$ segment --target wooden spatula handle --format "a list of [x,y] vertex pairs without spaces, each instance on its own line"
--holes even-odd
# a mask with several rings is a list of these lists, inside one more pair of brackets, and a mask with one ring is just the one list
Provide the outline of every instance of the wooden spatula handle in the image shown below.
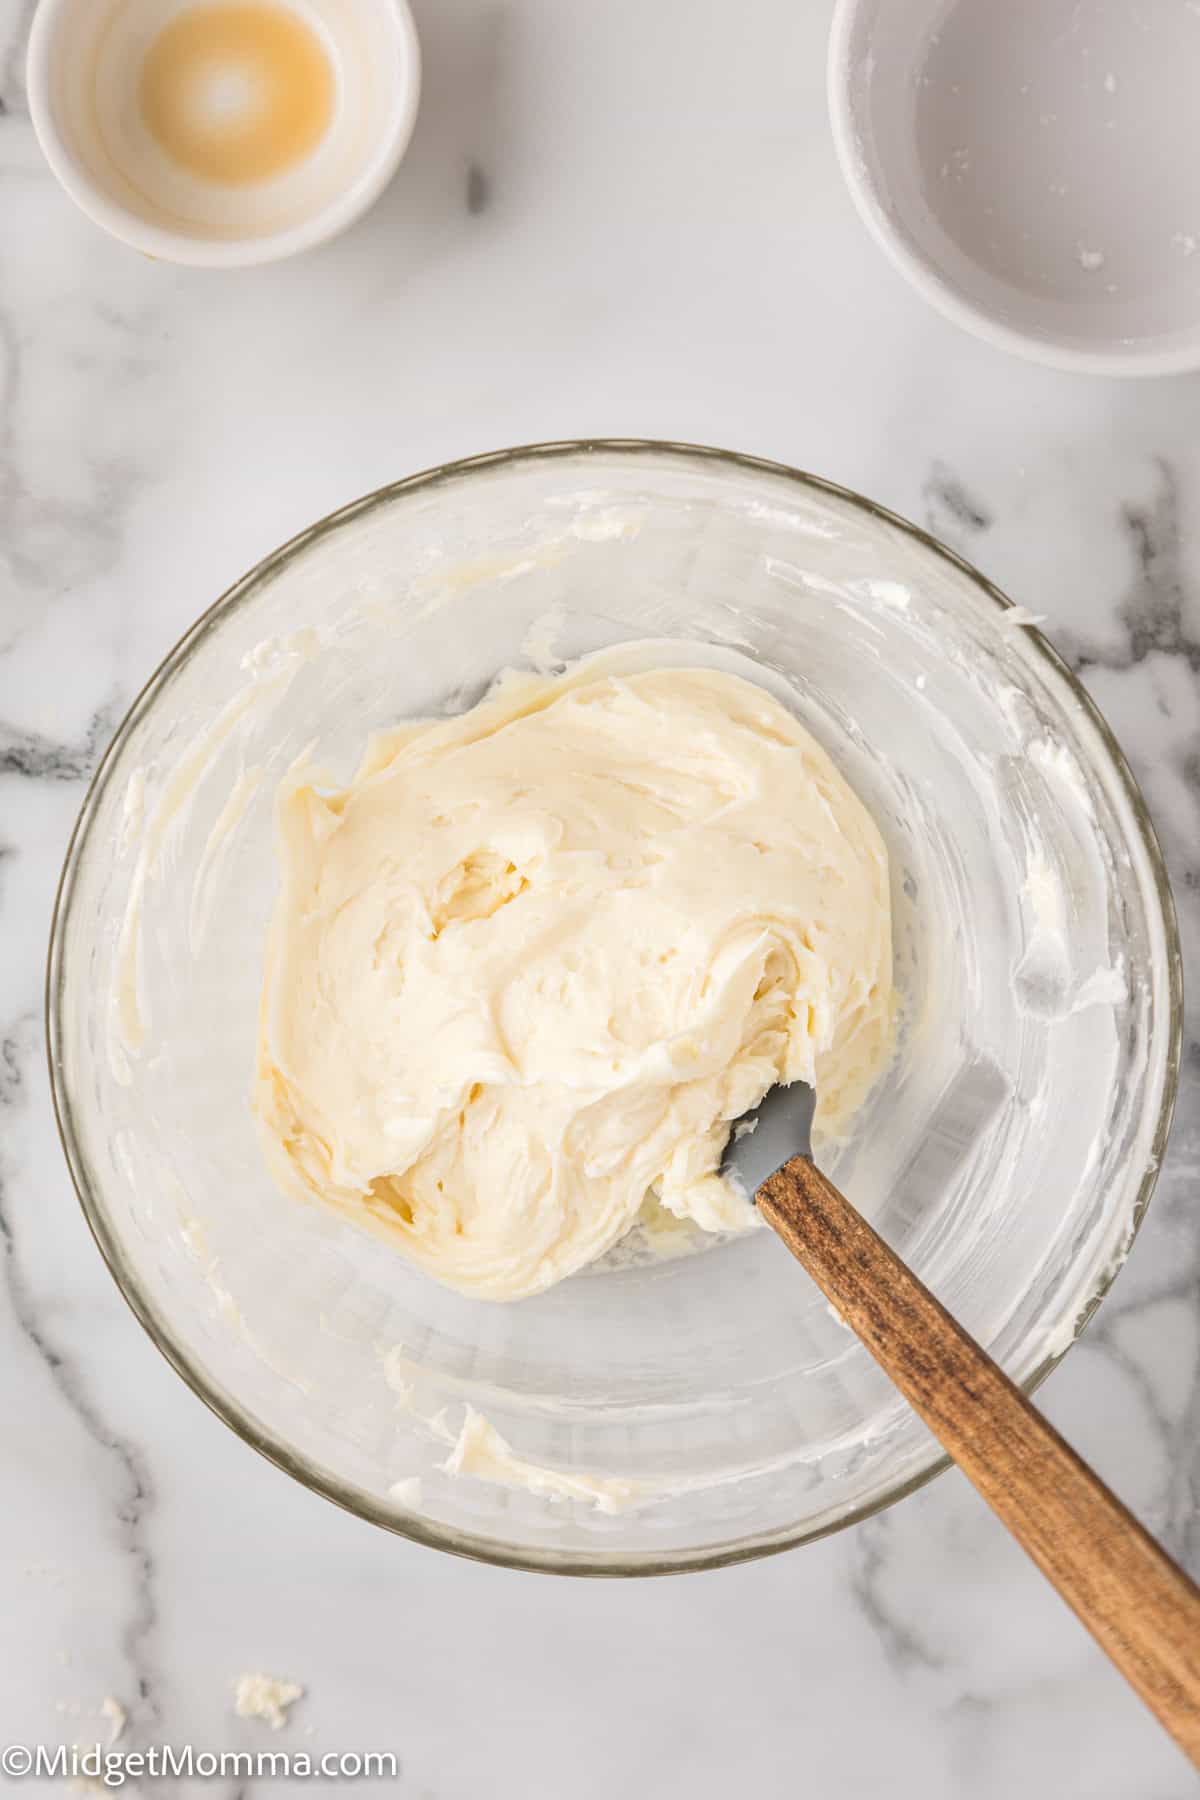
[[796,1157],[757,1190],[759,1209],[1019,1542],[1026,1549],[1191,1760],[1200,1768],[1200,1591],[1068,1445],[807,1157]]

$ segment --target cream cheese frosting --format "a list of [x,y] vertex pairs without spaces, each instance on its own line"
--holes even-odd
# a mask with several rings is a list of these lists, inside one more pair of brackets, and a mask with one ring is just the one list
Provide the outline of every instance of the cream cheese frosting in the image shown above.
[[408,725],[372,739],[354,781],[338,789],[301,770],[286,780],[278,804],[281,888],[267,947],[254,1104],[271,1168],[286,1190],[327,1203],[392,1240],[418,1266],[465,1294],[507,1301],[534,1294],[582,1268],[624,1236],[650,1193],[670,1212],[715,1232],[750,1226],[754,1209],[717,1171],[732,1123],[779,1080],[803,1079],[818,1088],[817,1133],[840,1135],[892,1052],[894,1009],[888,859],[877,826],[823,749],[778,701],[748,680],[711,669],[665,668],[621,676],[584,663],[561,677],[510,676],[466,715]]

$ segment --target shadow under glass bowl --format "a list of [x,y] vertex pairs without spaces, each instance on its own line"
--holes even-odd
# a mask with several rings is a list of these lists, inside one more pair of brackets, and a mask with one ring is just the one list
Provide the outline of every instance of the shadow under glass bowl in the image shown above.
[[[1123,1263],[1150,1195],[1168,1131],[1178,1072],[1182,981],[1171,893],[1144,802],[1107,727],[1068,668],[980,574],[917,529],[845,490],[778,465],[712,449],[621,440],[531,446],[452,464],[392,485],[332,515],[264,560],[197,621],[133,704],[90,786],[66,859],[53,925],[46,992],[50,1072],[63,1143],[89,1226],[130,1305],[172,1365],[235,1432],[309,1487],[387,1529],[461,1555],[560,1573],[635,1575],[718,1565],[814,1539],[894,1501],[945,1465],[937,1446],[767,1231],[674,1260],[621,1260],[512,1307],[472,1301],[442,1288],[338,1216],[279,1195],[266,1175],[248,1106],[264,937],[276,886],[272,815],[278,780],[306,746],[337,781],[350,775],[371,730],[472,704],[500,670],[615,650],[631,669],[663,661],[740,669],[778,694],[828,748],[875,815],[890,850],[903,1027],[897,1059],[828,1165],[888,1238],[1019,1383],[1036,1385],[1075,1338]],[[619,1513],[449,1473],[441,1465],[468,1406],[481,1410],[530,1466],[643,1482],[654,1501]]]

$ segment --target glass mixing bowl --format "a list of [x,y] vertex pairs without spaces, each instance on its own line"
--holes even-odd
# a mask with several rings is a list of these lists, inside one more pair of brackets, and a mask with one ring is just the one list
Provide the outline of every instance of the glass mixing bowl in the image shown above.
[[[641,1573],[712,1565],[797,1543],[861,1517],[917,1486],[943,1462],[928,1434],[768,1230],[675,1259],[626,1257],[514,1306],[471,1301],[443,1288],[332,1212],[280,1195],[268,1179],[248,1107],[264,936],[276,886],[272,810],[278,779],[307,746],[337,780],[349,777],[372,730],[473,704],[499,671],[621,646],[631,667],[662,661],[740,668],[781,696],[824,743],[874,813],[891,851],[903,1031],[895,1064],[828,1163],[836,1178],[947,1305],[1022,1384],[1036,1383],[1074,1339],[1126,1256],[1154,1181],[1176,1088],[1181,974],[1170,893],[1149,820],[1123,757],[1088,698],[1043,638],[974,570],[919,531],[849,493],[779,466],[715,451],[625,441],[538,446],[457,463],[398,483],[338,512],[266,559],[198,621],[133,704],[90,789],[65,863],[47,973],[49,1054],[63,1141],[90,1226],[132,1308],[176,1368],[228,1425],[304,1483],[380,1525],[443,1548],[517,1566],[581,1573]],[[530,1468],[633,1479],[647,1503],[617,1511],[443,1468],[468,1407],[481,1412]]]

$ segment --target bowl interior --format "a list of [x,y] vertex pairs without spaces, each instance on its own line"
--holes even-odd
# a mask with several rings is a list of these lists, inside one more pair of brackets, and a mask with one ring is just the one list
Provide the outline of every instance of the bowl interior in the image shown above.
[[982,0],[920,0],[901,9],[874,0],[843,4],[832,69],[833,101],[856,197],[910,271],[1002,329],[1068,356],[1177,366],[1200,355],[1200,164],[1189,147],[1191,100],[1200,76],[1200,15],[1186,6],[1132,7],[1123,0],[1013,0],[1001,8]]
[[[1082,693],[1050,652],[962,563],[856,498],[766,464],[665,447],[610,444],[513,453],[417,478],[350,508],[269,559],[197,625],[136,704],[90,794],[65,875],[50,969],[52,1068],[68,1152],[93,1226],[129,1297],[178,1366],[233,1425],[312,1484],[376,1520],[453,1547],[532,1566],[634,1570],[714,1561],[818,1533],[896,1495],[938,1460],[928,1437],[769,1232],[676,1259],[621,1261],[518,1305],[498,1306],[451,1294],[339,1218],[275,1192],[247,1109],[265,929],[275,892],[272,803],[281,775],[306,747],[336,779],[349,776],[372,729],[472,704],[500,671],[614,650],[626,664],[707,663],[749,673],[797,711],[859,789],[890,845],[904,1029],[897,1062],[832,1160],[833,1172],[924,1278],[1019,1380],[1032,1379],[1061,1352],[1126,1252],[1160,1149],[1174,1076],[1175,966],[1161,866],[1129,777]],[[468,1406],[481,1410],[529,1464],[641,1481],[652,1502],[616,1514],[440,1469]]]

